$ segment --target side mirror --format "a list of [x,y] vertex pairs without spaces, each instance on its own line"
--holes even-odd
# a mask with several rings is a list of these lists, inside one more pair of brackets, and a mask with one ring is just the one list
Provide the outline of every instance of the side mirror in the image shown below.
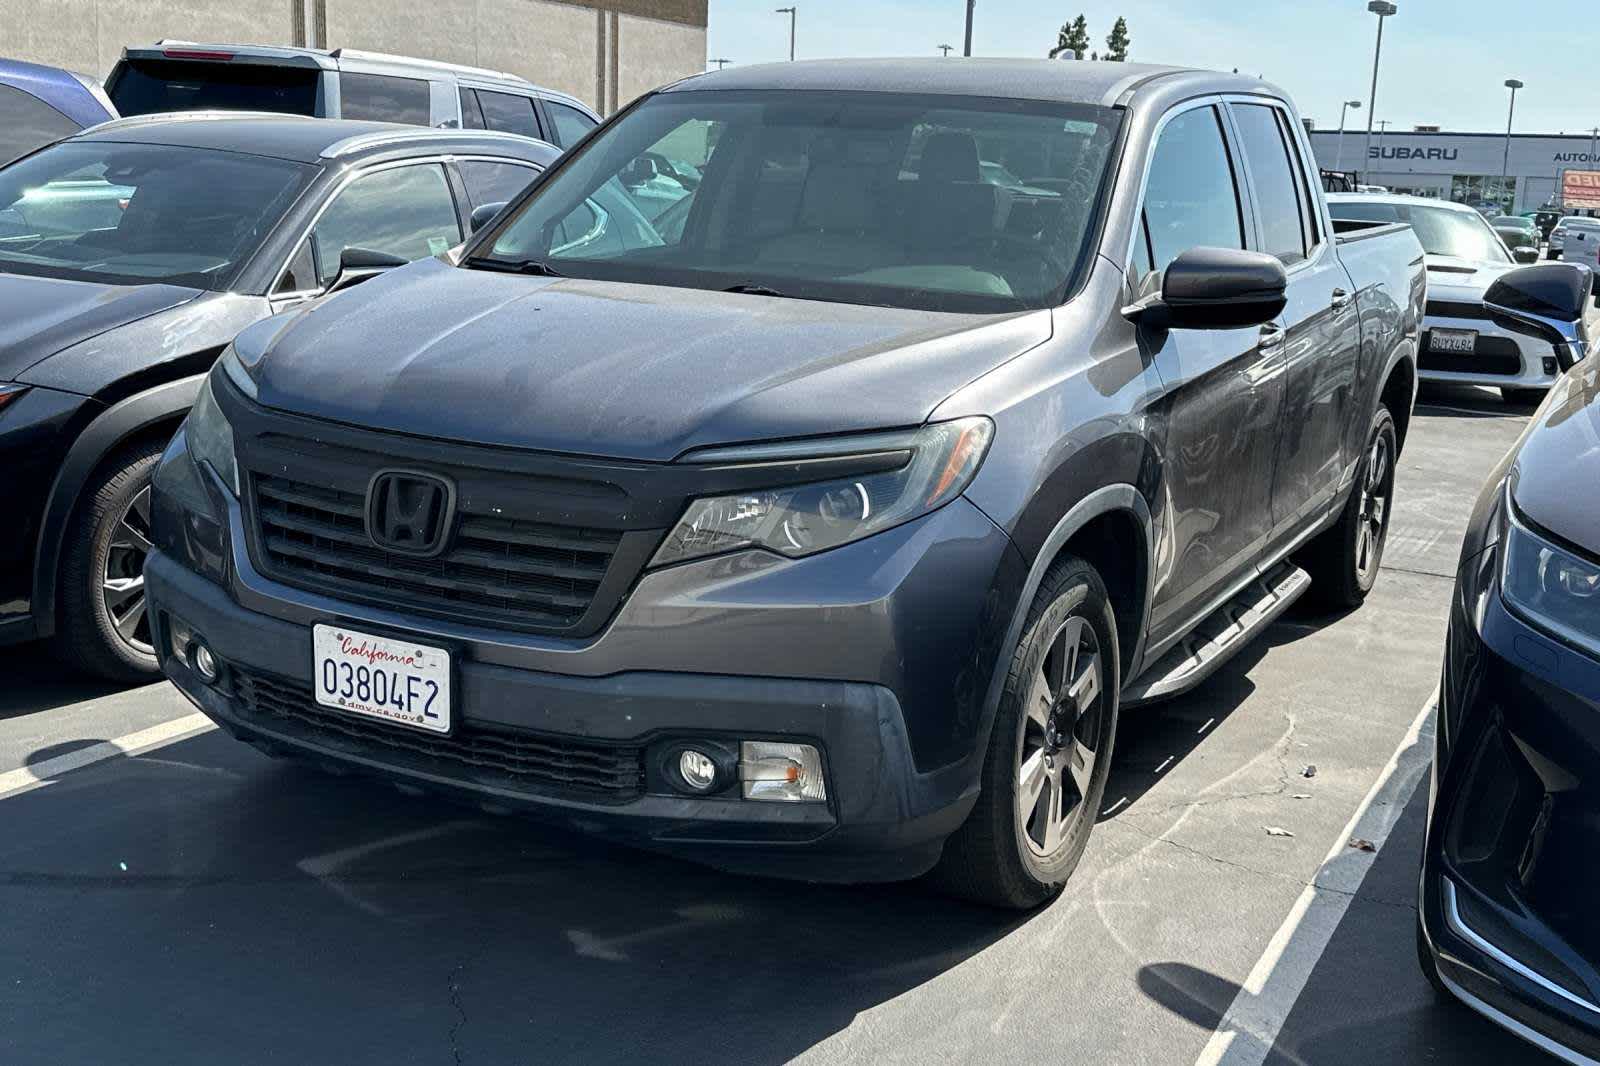
[[469,232],[476,233],[498,215],[507,205],[508,201],[481,204],[471,212],[469,219]]
[[327,293],[340,291],[367,280],[395,267],[407,265],[408,260],[388,253],[357,247],[346,247],[340,254],[340,271],[328,288]]
[[1584,318],[1593,291],[1594,277],[1590,268],[1573,263],[1551,262],[1514,268],[1497,278],[1484,294],[1483,300],[1492,320],[1506,328],[1529,332],[1529,328],[1552,343],[1562,369],[1568,369],[1582,350]]
[[1524,245],[1513,249],[1512,255],[1515,261],[1520,264],[1532,264],[1538,262],[1540,254],[1537,247]]
[[1182,253],[1165,269],[1161,294],[1127,310],[1142,323],[1156,329],[1231,329],[1265,324],[1280,314],[1286,303],[1287,275],[1280,260],[1260,252],[1211,247],[1196,247]]
[[636,187],[643,185],[658,175],[658,169],[654,160],[647,155],[635,159],[626,166],[621,175],[622,182],[625,186]]

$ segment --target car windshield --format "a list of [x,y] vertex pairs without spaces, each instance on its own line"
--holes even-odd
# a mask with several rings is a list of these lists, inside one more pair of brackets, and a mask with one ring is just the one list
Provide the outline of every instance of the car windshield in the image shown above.
[[1059,300],[1085,257],[1120,113],[1106,108],[949,96],[822,91],[772,92],[705,91],[660,93],[602,132],[471,250],[493,263],[537,261],[566,276],[713,289],[757,289],[792,297],[927,309],[990,312],[1046,306]]
[[1482,262],[1507,263],[1511,261],[1499,237],[1478,212],[1440,206],[1436,207],[1423,204],[1369,202],[1330,201],[1330,213],[1334,219],[1408,223],[1412,226],[1425,252],[1431,255],[1452,257]]
[[124,284],[167,283],[212,289],[225,289],[245,260],[257,248],[316,169],[292,162],[230,152],[159,145],[80,140],[56,145],[0,170],[0,271]]
[[1519,216],[1498,216],[1492,219],[1492,225],[1499,227],[1510,227],[1522,229],[1527,229],[1533,227],[1533,220]]
[[1600,220],[1579,217],[1563,219],[1556,228],[1565,230],[1584,229],[1589,230],[1600,229]]

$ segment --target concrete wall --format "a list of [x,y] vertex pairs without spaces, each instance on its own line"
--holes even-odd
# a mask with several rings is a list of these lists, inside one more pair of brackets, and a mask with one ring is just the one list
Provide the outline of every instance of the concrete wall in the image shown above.
[[[705,69],[707,0],[433,0],[424,4],[392,0],[321,0],[325,38],[316,44],[394,53],[508,71],[578,97],[605,114],[657,86]],[[0,56],[56,65],[104,78],[125,44],[148,44],[164,37],[217,42],[294,44],[297,0],[0,0]]]

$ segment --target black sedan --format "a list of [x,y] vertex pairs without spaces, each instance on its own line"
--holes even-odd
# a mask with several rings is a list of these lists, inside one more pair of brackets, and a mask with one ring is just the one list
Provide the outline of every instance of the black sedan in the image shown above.
[[291,117],[193,113],[180,117],[139,117],[106,123],[36,151],[0,169],[0,469],[5,470],[5,521],[0,523],[0,643],[50,636],[70,663],[108,677],[133,680],[157,676],[141,576],[149,535],[149,479],[157,460],[218,353],[243,327],[291,306],[332,293],[385,268],[446,251],[461,242],[472,224],[515,195],[560,153],[554,146],[514,135]]
[[1600,1062],[1600,922],[1594,917],[1600,864],[1600,494],[1600,360],[1581,358],[1589,342],[1581,320],[1588,297],[1588,275],[1576,267],[1547,263],[1509,272],[1484,295],[1494,317],[1570,350],[1557,355],[1578,360],[1555,387],[1481,495],[1468,530],[1452,604],[1439,706],[1436,755],[1421,887],[1419,945],[1423,967],[1434,983],[1487,1017],[1570,1063]]

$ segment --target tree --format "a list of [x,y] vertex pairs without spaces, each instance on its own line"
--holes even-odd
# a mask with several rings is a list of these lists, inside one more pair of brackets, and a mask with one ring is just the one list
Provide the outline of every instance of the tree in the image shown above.
[[1069,51],[1073,53],[1074,58],[1082,60],[1088,50],[1090,42],[1085,15],[1080,13],[1070,24],[1063,24],[1059,32],[1057,46],[1049,52],[1049,58],[1054,59]]
[[1128,50],[1131,43],[1125,18],[1120,16],[1116,20],[1111,31],[1106,40],[1108,51],[1103,58],[1113,61],[1126,61],[1128,57]]

